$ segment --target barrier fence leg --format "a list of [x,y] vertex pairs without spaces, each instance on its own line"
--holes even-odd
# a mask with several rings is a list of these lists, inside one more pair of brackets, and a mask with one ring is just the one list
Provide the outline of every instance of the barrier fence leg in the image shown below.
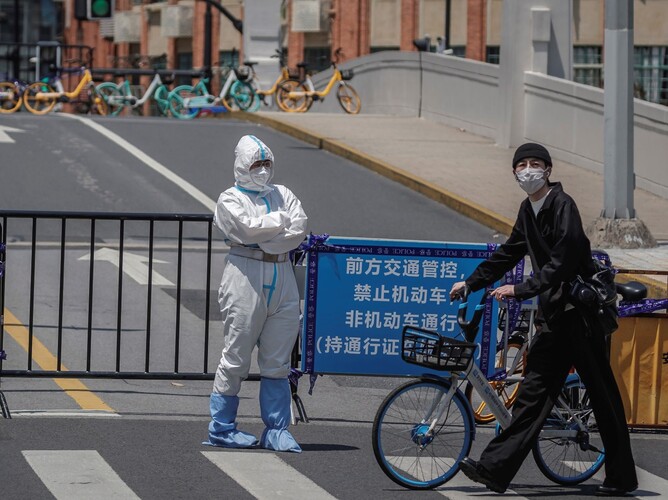
[[11,415],[6,399],[3,392],[1,390],[0,392],[0,410],[1,408],[3,418],[10,419],[12,418]]

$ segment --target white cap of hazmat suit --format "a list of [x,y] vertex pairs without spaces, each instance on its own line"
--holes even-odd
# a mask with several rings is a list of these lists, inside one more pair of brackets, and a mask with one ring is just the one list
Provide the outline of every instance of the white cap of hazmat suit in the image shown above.
[[[255,437],[236,429],[236,416],[240,386],[249,373],[253,348],[258,345],[258,363],[261,377],[260,398],[261,415],[266,427],[259,441],[260,446],[280,451],[302,451],[289,432],[291,396],[287,378],[290,367],[290,357],[299,329],[299,295],[292,265],[286,254],[299,246],[306,236],[307,218],[297,197],[286,186],[270,184],[274,168],[274,158],[270,149],[255,136],[248,135],[241,138],[235,150],[234,170],[236,183],[220,195],[215,209],[214,222],[231,248],[222,277],[218,298],[223,320],[224,346],[220,362],[216,372],[210,404],[212,420],[209,426],[209,445],[229,447],[249,447],[257,442]],[[259,183],[249,170],[255,162],[268,160],[272,163]]]

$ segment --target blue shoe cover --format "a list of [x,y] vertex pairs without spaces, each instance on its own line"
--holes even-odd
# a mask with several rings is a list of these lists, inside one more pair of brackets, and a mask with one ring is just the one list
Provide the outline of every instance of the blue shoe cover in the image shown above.
[[288,430],[272,429],[264,429],[260,442],[260,446],[266,449],[278,451],[285,451],[301,453],[302,449]]
[[201,443],[206,445],[233,448],[247,448],[255,445],[259,442],[254,435],[236,429],[236,417],[239,401],[238,396],[227,396],[220,394],[212,393],[210,399],[210,410],[212,419],[209,425],[209,441]]
[[277,379],[261,378],[260,391],[260,401],[261,415],[266,428],[263,432],[260,442],[261,447],[277,451],[288,451],[300,453],[302,450],[288,430],[290,419],[290,406],[292,401],[288,379]]

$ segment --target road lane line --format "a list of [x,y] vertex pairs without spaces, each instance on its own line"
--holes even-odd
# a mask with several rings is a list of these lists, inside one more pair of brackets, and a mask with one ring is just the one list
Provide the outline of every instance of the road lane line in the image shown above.
[[[84,384],[79,379],[59,378],[53,378],[54,382],[66,392],[82,409],[89,410],[101,410],[109,412],[115,411],[105,403]],[[13,314],[9,309],[5,309],[5,329],[16,342],[27,352],[29,348],[29,331]],[[43,370],[57,370],[57,359],[36,336],[33,336],[33,349],[32,353],[33,359]],[[67,371],[67,369],[61,362],[61,371]]]
[[120,136],[91,119],[71,114],[64,113],[59,116],[64,116],[76,120],[100,133],[138,159],[152,169],[182,189],[196,200],[206,207],[209,212],[214,212],[217,203],[204,193],[184,179],[179,176],[132,144],[127,141]]
[[[297,471],[274,454],[264,452],[240,451],[226,451],[201,452],[206,457],[227,475],[259,500],[273,500],[278,497],[285,498],[311,500],[332,500],[336,498],[320,487],[307,477]],[[261,470],[261,480],[258,480],[258,474]]]
[[24,450],[22,452],[26,460],[50,492],[58,499],[68,500],[113,499],[140,499],[95,450]]

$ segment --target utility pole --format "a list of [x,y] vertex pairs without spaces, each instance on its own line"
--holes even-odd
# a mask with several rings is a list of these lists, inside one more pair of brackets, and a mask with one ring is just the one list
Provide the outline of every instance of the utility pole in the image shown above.
[[218,1],[212,0],[198,0],[206,2],[206,7],[204,23],[204,45],[203,54],[204,70],[207,78],[211,79],[212,57],[212,52],[211,48],[212,42],[212,7],[214,7],[218,10],[231,21],[234,27],[239,33],[243,34],[243,22],[235,17],[223,6]]
[[634,202],[635,176],[634,171],[634,148],[633,51],[634,39],[633,18],[634,6],[632,1],[624,0],[605,0],[604,71],[605,78],[604,91],[604,140],[603,149],[604,207],[600,217],[586,230],[594,247],[602,247],[639,248],[656,246],[656,242],[644,223],[636,217]]

